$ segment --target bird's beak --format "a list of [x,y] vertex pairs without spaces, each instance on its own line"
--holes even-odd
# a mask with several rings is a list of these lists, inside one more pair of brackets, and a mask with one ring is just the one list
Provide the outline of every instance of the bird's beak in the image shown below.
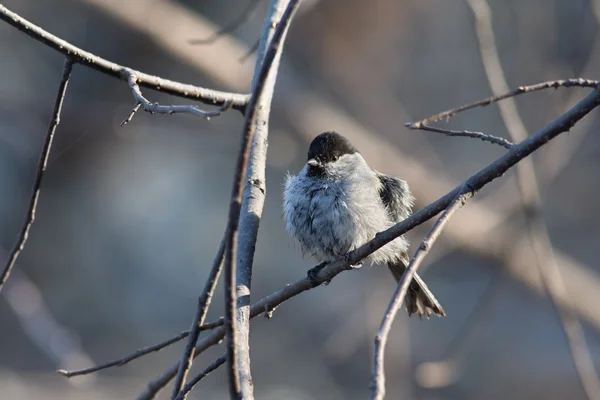
[[313,158],[312,158],[307,161],[307,165],[314,167],[320,166],[320,162],[317,160]]

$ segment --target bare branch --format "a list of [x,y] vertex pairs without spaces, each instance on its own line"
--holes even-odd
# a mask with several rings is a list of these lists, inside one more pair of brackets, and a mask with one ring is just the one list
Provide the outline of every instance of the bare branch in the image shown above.
[[[247,333],[243,337],[245,343],[235,343],[240,339],[241,331],[237,329],[237,316],[238,296],[236,288],[237,252],[239,236],[246,233],[247,252],[241,256],[253,255],[257,235],[250,232],[238,232],[244,184],[248,169],[248,160],[251,145],[260,125],[266,124],[270,107],[269,106],[276,75],[276,71],[286,35],[292,19],[300,4],[301,0],[290,0],[278,23],[272,19],[270,24],[277,24],[273,32],[266,28],[263,34],[263,47],[266,51],[263,60],[258,59],[253,81],[252,95],[247,107],[240,152],[236,168],[236,175],[232,191],[228,227],[228,233],[225,258],[225,311],[224,326],[227,340],[226,347],[229,370],[230,397],[235,398],[253,399],[248,350]],[[249,289],[252,260],[245,264],[241,276],[246,286],[244,295],[249,295]],[[252,159],[255,169],[264,169],[265,155]],[[278,0],[274,0],[268,18],[276,17],[276,9],[281,5]],[[240,330],[249,330],[247,319],[243,319]],[[266,129],[262,128],[260,140],[266,141]],[[241,362],[239,356],[243,351],[245,362]],[[267,49],[267,39],[272,36]],[[241,379],[245,380],[243,392]],[[266,103],[267,109],[261,110]],[[258,230],[258,221],[254,227]],[[259,208],[262,209],[262,201]]]
[[[195,106],[189,105],[174,105],[164,106],[157,103],[152,103],[144,97],[137,82],[138,78],[133,70],[124,70],[129,86],[138,105],[142,105],[145,111],[152,113],[167,114],[172,115],[176,113],[189,113],[208,119],[221,115],[221,114],[232,107],[232,100],[226,100],[219,109],[212,111],[204,111]],[[125,121],[120,125],[123,125],[131,120],[138,106],[136,106]]]
[[73,59],[73,61],[124,81],[126,81],[130,72],[136,75],[137,83],[141,86],[180,97],[197,100],[207,104],[221,106],[230,101],[233,109],[243,112],[249,98],[248,94],[231,93],[208,89],[164,79],[127,68],[97,56],[79,48],[62,39],[55,36],[16,14],[0,4],[0,19],[4,21],[38,41]]
[[136,103],[134,107],[132,109],[129,115],[121,122],[120,126],[123,126],[130,122],[139,109],[141,105],[140,103]]
[[[250,330],[250,317],[251,283],[255,250],[266,194],[266,173],[267,149],[271,104],[283,46],[275,52],[271,67],[265,76],[262,69],[272,43],[284,43],[287,30],[293,16],[293,7],[297,8],[301,2],[294,4],[284,0],[271,0],[258,47],[252,86],[253,99],[256,98],[256,104],[250,103],[248,107],[247,122],[254,131],[245,183],[242,206],[239,221],[239,245],[236,263],[236,313],[235,317],[237,326],[235,342],[238,348],[238,365],[242,398],[253,399],[253,386],[251,373],[249,340]],[[265,79],[263,89],[259,91],[260,79]],[[249,119],[255,118],[254,123]],[[278,28],[283,33],[278,33]]]
[[250,1],[242,13],[237,18],[221,28],[210,36],[206,38],[202,39],[195,39],[189,40],[189,44],[200,45],[214,44],[221,37],[234,31],[243,24],[253,17],[261,1],[262,0],[250,0]]
[[388,336],[393,322],[398,311],[403,303],[409,286],[422,262],[448,222],[453,214],[463,206],[469,198],[473,196],[475,192],[465,184],[460,189],[456,197],[450,204],[438,219],[421,243],[410,262],[398,284],[382,320],[381,324],[375,338],[374,347],[374,356],[373,373],[371,383],[371,399],[376,400],[382,400],[385,394],[384,354]]
[[136,352],[120,359],[86,369],[70,371],[64,370],[57,370],[58,373],[68,378],[77,376],[90,374],[98,371],[112,367],[120,367],[138,358],[153,352],[156,352],[171,344],[175,343],[189,335],[189,331],[185,331],[164,342],[137,350]]
[[[69,371],[63,370],[56,371],[67,378],[88,374],[112,367],[118,366],[122,366],[138,358],[153,352],[156,352],[172,344],[184,339],[189,336],[191,330],[186,330],[160,343],[137,350],[131,354],[116,360],[86,369]],[[223,318],[221,317],[215,321],[205,324],[199,326],[199,332],[215,329],[223,325]]]
[[226,362],[226,354],[224,353],[203,371],[194,377],[190,382],[186,384],[175,398],[174,400],[185,400],[188,394],[195,386],[201,380],[213,371]]
[[223,266],[224,258],[226,232],[222,240],[214,260],[203,290],[198,299],[198,307],[192,323],[188,340],[181,359],[177,377],[175,381],[172,398],[178,397],[179,392],[183,389],[194,355],[195,346],[201,331],[201,326],[204,322],[207,313]]
[[[0,292],[9,277],[12,269],[16,263],[17,259],[22,251],[28,238],[29,231],[35,219],[35,215],[42,181],[46,168],[54,136],[56,129],[60,122],[62,107],[66,93],[74,62],[72,58],[67,57],[64,62],[63,70],[57,93],[53,111],[38,162],[31,195],[25,220],[19,233],[17,242],[10,252],[7,262],[4,267],[0,276]],[[0,4],[0,12],[3,8]]]
[[406,126],[411,129],[420,129],[422,125],[428,125],[434,122],[443,120],[447,120],[459,113],[478,107],[483,107],[502,100],[522,94],[551,88],[568,87],[581,87],[596,88],[600,85],[600,81],[580,78],[572,79],[549,81],[527,86],[521,86],[514,90],[498,96],[493,96],[483,100],[446,111],[416,122],[407,123]]
[[[560,297],[567,294],[561,272],[557,266],[554,258],[552,245],[546,224],[543,218],[542,200],[539,191],[539,186],[533,162],[529,159],[517,166],[517,177],[522,199],[525,207],[531,207],[533,212],[528,214],[529,236],[533,244],[537,260],[536,264],[546,290],[559,319],[566,337],[572,359],[579,379],[588,399],[600,400],[600,383],[580,324],[576,316],[567,309],[562,307],[559,301]],[[466,0],[475,17],[476,31],[482,61],[492,92],[496,95],[508,90],[508,85],[496,46],[492,23],[491,10],[486,0]],[[522,140],[527,137],[527,132],[524,124],[520,116],[514,99],[510,98],[505,102],[500,104],[500,110],[503,121],[511,137],[515,140]]]
[[448,136],[463,137],[467,137],[474,138],[493,143],[501,146],[505,148],[510,150],[515,144],[503,138],[485,134],[480,132],[476,132],[463,130],[463,131],[450,130],[433,127],[424,124],[420,124],[418,128],[414,127],[409,123],[405,125],[410,129],[417,129],[425,131],[440,133]]
[[[361,260],[391,241],[417,226],[422,224],[447,208],[460,192],[464,185],[477,191],[492,181],[501,176],[521,160],[529,155],[560,134],[567,131],[587,114],[600,105],[600,91],[594,90],[593,92],[570,109],[547,125],[530,136],[495,161],[472,176],[463,183],[426,207],[414,213],[408,218],[385,231],[377,234],[375,238],[348,254],[344,259],[329,264],[318,273],[314,283],[306,277],[286,286],[278,291],[264,298],[253,305],[250,312],[251,318],[270,311],[291,298],[305,291],[318,287],[322,283],[331,280],[340,273],[346,270],[351,269],[348,264],[356,264]],[[146,400],[153,399],[160,389],[166,385],[176,374],[179,363],[175,363],[149,384],[145,392],[139,396],[137,400]],[[200,341],[196,347],[195,355],[216,344],[224,338],[224,328],[217,328],[211,334]]]

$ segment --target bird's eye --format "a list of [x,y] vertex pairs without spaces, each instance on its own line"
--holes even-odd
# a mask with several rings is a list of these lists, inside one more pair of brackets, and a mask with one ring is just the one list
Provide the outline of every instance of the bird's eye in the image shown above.
[[335,155],[332,157],[332,161],[337,161],[339,157],[338,155]]

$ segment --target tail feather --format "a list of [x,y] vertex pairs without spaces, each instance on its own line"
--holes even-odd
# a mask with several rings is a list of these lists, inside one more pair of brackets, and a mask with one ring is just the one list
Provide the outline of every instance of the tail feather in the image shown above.
[[[409,286],[409,288],[405,298],[405,303],[409,316],[415,313],[421,317],[424,315],[428,318],[433,314],[442,317],[447,315],[433,294],[428,288],[424,281],[416,274],[415,274]],[[388,263],[389,268],[396,281],[399,282],[406,269],[407,258],[403,258],[403,259],[393,263]]]

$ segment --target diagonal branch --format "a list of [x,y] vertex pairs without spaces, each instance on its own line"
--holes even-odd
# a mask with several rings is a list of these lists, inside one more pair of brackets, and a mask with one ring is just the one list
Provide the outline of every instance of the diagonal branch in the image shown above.
[[175,383],[172,397],[175,398],[182,389],[192,364],[194,354],[195,346],[201,331],[201,326],[204,322],[221,272],[223,267],[225,247],[225,238],[228,233],[225,233],[222,240],[214,260],[203,290],[198,299],[198,307],[192,323],[188,340],[181,359],[177,377]]
[[222,106],[229,100],[232,108],[243,112],[250,96],[246,94],[232,93],[214,90],[181,83],[161,78],[130,69],[102,58],[75,46],[66,41],[55,36],[6,8],[0,3],[0,19],[4,21],[38,41],[70,58],[75,62],[87,66],[105,74],[127,82],[127,71],[133,72],[137,78],[137,83],[141,86],[180,97],[200,101],[206,104]]
[[522,94],[552,88],[556,89],[560,87],[579,87],[596,88],[600,85],[600,81],[580,78],[572,79],[549,81],[527,86],[521,86],[514,90],[500,95],[490,97],[486,99],[465,105],[437,114],[419,121],[405,124],[409,129],[421,129],[422,125],[426,125],[443,120],[447,120],[457,114],[474,108],[487,106],[496,102]]
[[[422,224],[446,209],[459,194],[464,184],[475,192],[504,174],[518,162],[529,155],[560,134],[568,131],[580,120],[594,109],[600,105],[600,91],[595,90],[566,112],[515,146],[505,154],[472,176],[463,183],[426,207],[416,212],[408,218],[385,231],[377,234],[375,238],[348,254],[344,259],[329,264],[319,272],[314,283],[308,278],[301,279],[260,300],[251,307],[250,314],[252,318],[261,314],[270,312],[282,303],[303,292],[315,288],[324,282],[332,279],[341,272],[350,269],[349,264],[355,265],[361,260],[391,241],[417,226]],[[137,400],[146,400],[153,399],[160,389],[166,385],[176,374],[179,363],[175,363],[154,380],[150,382],[146,390],[139,396]],[[218,343],[224,336],[224,329],[220,326],[208,336],[201,340],[196,347],[196,356],[208,348]]]
[[421,243],[410,262],[398,284],[382,320],[381,324],[375,338],[374,349],[374,356],[373,373],[371,383],[371,399],[376,400],[382,400],[385,394],[384,354],[388,336],[397,313],[403,303],[410,284],[417,270],[453,214],[458,210],[474,195],[475,191],[466,184],[460,187],[456,197],[445,210],[433,226]]
[[193,378],[193,379],[183,387],[174,400],[185,400],[187,395],[202,379],[222,365],[226,362],[226,354],[223,354],[204,370]]
[[90,374],[101,370],[113,367],[120,367],[138,358],[153,352],[156,352],[170,345],[179,341],[188,336],[190,331],[184,331],[168,340],[155,345],[140,349],[133,353],[120,359],[112,361],[99,365],[85,369],[68,371],[69,370],[58,370],[57,372],[63,376],[69,378],[77,376]]
[[[35,214],[40,193],[41,184],[47,165],[48,159],[56,129],[60,122],[60,117],[64,100],[74,61],[71,57],[67,57],[64,62],[63,70],[57,93],[53,111],[49,124],[47,132],[38,163],[26,217],[20,232],[17,242],[9,254],[8,260],[0,276],[0,292],[7,280],[21,252],[24,248],[31,227],[35,219]],[[0,12],[2,6],[0,4]]]

